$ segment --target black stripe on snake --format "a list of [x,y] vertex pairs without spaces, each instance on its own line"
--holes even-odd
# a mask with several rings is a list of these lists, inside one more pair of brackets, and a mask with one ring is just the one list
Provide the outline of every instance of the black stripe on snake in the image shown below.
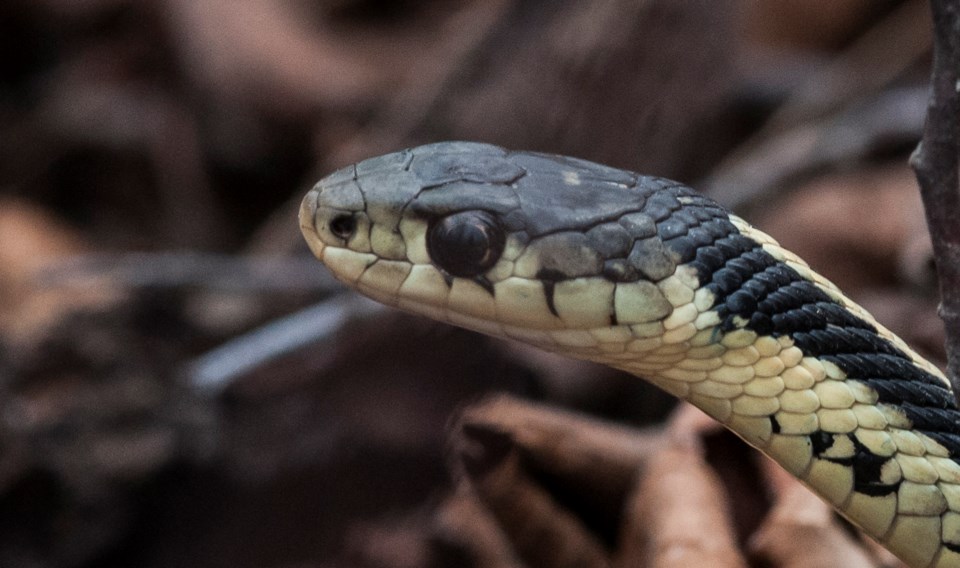
[[304,198],[300,215],[301,230],[315,255],[344,283],[383,303],[457,325],[625,370],[695,405],[779,463],[876,540],[914,567],[960,566],[960,415],[944,375],[791,252],[712,200],[679,183],[567,157],[512,151],[480,143],[444,142],[369,159],[324,177]]

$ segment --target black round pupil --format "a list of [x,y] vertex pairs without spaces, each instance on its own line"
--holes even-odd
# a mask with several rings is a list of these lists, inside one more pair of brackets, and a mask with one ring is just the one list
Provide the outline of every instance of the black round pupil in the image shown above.
[[354,232],[356,227],[356,223],[352,215],[338,215],[331,220],[329,226],[332,233],[338,237],[345,240],[349,238]]
[[478,275],[490,268],[497,262],[503,250],[505,242],[503,231],[492,216],[485,212],[462,212],[443,218],[431,226],[428,235],[428,252],[436,265],[451,275],[463,277],[470,277]]
[[464,261],[468,261],[477,263],[481,263],[488,252],[489,246],[489,239],[487,235],[486,228],[476,225],[464,223],[456,226],[451,230],[449,237],[452,242],[459,243],[459,249]]

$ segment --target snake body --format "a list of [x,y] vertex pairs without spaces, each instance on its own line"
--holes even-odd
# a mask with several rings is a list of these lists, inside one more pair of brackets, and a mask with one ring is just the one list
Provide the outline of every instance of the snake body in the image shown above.
[[628,371],[699,407],[796,476],[858,526],[913,567],[960,567],[960,417],[950,388],[942,373],[772,238],[685,185],[567,157],[512,151],[480,143],[443,142],[369,159],[324,177],[303,199],[299,225],[312,251],[340,280],[380,302],[446,322]]

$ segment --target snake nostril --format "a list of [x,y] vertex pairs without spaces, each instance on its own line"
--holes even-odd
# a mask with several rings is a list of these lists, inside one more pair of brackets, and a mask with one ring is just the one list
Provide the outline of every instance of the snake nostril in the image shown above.
[[346,214],[342,214],[334,217],[330,220],[329,227],[331,232],[340,239],[347,240],[352,236],[356,229],[356,220],[352,215]]

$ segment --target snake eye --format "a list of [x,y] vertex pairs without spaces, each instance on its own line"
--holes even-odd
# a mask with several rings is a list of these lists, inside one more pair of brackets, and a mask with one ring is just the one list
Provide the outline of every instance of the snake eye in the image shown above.
[[470,277],[478,275],[489,269],[499,260],[505,245],[505,237],[503,229],[491,214],[481,211],[470,211],[453,214],[432,223],[428,230],[427,241],[428,253],[435,264],[453,276]]

